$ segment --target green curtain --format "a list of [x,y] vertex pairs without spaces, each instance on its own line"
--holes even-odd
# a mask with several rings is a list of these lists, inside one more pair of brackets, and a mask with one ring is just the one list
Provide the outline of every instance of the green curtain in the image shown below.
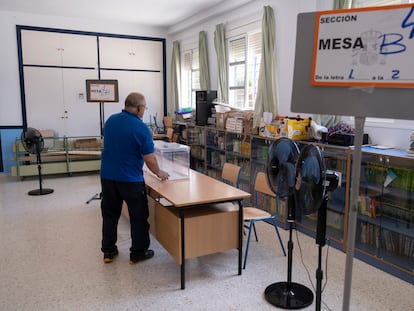
[[341,9],[352,8],[354,4],[354,1],[352,0],[334,0],[333,7],[333,9]]
[[199,36],[199,63],[200,85],[200,89],[203,90],[210,90],[210,86],[209,65],[208,61],[207,42],[207,35],[205,31],[200,31]]
[[225,103],[228,103],[228,84],[227,61],[227,57],[225,41],[225,35],[224,24],[218,24],[215,31],[214,36],[214,44],[216,52],[217,57],[218,71],[218,87],[217,94],[219,100]]
[[173,44],[172,58],[171,67],[171,92],[172,104],[175,110],[179,109],[180,102],[181,86],[181,74],[180,57],[181,59],[180,50],[180,44],[178,41],[174,41]]
[[254,126],[258,126],[261,118],[263,116],[263,112],[271,112],[276,116],[278,112],[277,105],[276,86],[275,63],[275,22],[273,9],[269,6],[265,6],[262,22],[262,52],[259,73],[258,87],[253,118]]

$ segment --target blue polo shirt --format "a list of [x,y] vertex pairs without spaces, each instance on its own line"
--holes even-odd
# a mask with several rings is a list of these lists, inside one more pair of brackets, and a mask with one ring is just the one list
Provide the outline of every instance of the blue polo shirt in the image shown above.
[[100,174],[103,179],[125,182],[143,182],[144,180],[142,167],[144,163],[143,156],[154,152],[154,145],[150,130],[146,124],[137,116],[125,110],[121,112],[113,115],[109,117],[104,126],[103,134],[104,136],[104,146],[101,159],[101,169]]

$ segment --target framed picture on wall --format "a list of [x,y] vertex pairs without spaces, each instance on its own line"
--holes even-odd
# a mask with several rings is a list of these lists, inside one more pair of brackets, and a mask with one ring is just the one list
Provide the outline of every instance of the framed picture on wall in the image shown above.
[[118,84],[118,80],[86,80],[86,84],[87,102],[119,102]]

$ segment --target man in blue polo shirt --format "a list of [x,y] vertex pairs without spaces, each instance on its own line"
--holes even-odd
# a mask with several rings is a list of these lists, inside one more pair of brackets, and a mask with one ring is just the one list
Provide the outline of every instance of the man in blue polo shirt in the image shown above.
[[103,127],[104,145],[101,161],[101,174],[102,195],[101,208],[103,221],[102,228],[102,245],[101,249],[104,254],[104,262],[109,264],[118,253],[117,244],[117,228],[122,208],[122,202],[125,201],[128,207],[131,229],[132,244],[130,250],[130,265],[155,256],[153,250],[149,249],[150,242],[148,217],[149,215],[147,197],[143,172],[143,166],[144,162],[155,175],[162,180],[168,179],[168,173],[159,168],[154,152],[154,145],[151,132],[147,126],[142,120],[146,107],[145,97],[139,93],[130,93],[125,101],[125,106],[122,112],[110,116]]

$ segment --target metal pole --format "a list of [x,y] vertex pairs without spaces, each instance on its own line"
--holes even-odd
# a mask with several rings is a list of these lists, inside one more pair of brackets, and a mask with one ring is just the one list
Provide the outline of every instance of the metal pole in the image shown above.
[[348,228],[347,251],[346,258],[343,303],[342,311],[349,311],[350,297],[351,293],[352,273],[354,252],[356,231],[357,215],[357,200],[359,191],[361,160],[361,150],[362,146],[365,117],[355,117],[355,126],[356,130],[355,139],[355,149],[353,155],[352,162],[351,185],[350,204]]

